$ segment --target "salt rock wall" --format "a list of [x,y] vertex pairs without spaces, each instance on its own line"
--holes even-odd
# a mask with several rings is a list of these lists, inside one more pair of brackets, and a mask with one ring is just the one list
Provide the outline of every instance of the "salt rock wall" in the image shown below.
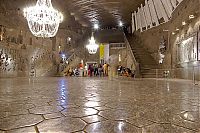
[[[164,54],[165,56],[163,64],[160,64],[159,68],[164,69],[172,69],[175,78],[191,79],[194,77],[193,73],[195,73],[195,77],[200,77],[199,65],[199,61],[195,62],[188,62],[180,64],[178,64],[178,60],[177,53],[178,49],[177,48],[178,41],[186,39],[192,35],[192,34],[196,34],[199,32],[200,28],[200,11],[199,7],[200,5],[200,1],[198,0],[184,0],[172,14],[172,18],[169,22],[143,32],[142,33],[138,32],[134,33],[134,35],[137,39],[134,43],[134,45],[142,45],[151,55],[158,63],[159,59],[159,55],[158,50],[159,50],[159,46],[164,38],[165,42],[166,50]],[[189,15],[193,15],[196,17],[192,19],[189,19]],[[186,24],[182,26],[182,22],[186,22]]]
[[[1,30],[0,53],[0,77],[4,77],[23,76],[29,76],[31,75],[36,76],[36,73],[39,77],[46,70],[53,65],[52,39],[43,39],[34,37],[27,31],[8,28],[5,26],[1,26]],[[32,74],[31,73],[32,70]]]

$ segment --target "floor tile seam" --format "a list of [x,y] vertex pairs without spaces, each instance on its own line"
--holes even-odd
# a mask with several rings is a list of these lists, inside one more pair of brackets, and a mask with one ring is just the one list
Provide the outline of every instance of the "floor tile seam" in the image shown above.
[[[141,127],[136,125],[132,123],[127,120],[125,120],[125,122],[135,127],[140,129],[146,126],[148,125],[146,125]],[[150,125],[154,124],[152,123],[153,124],[148,124]]]
[[77,133],[81,132],[88,133],[83,130],[85,129],[82,130],[75,131],[73,132],[69,132],[72,133]]
[[[34,124],[22,126],[19,126],[19,127],[6,130],[4,130],[2,131],[7,131],[16,130],[24,128],[33,127],[43,122],[45,120],[43,120],[39,122]],[[1,130],[3,129],[0,129]]]
[[36,124],[34,127],[34,128],[36,132],[36,133],[40,133],[38,128]]
[[[69,117],[74,118],[79,118],[79,119],[84,117],[88,117],[96,115],[98,115],[96,112],[95,114],[89,115],[84,115],[80,117],[78,116],[79,117],[75,116],[71,115],[73,116],[69,116]],[[67,115],[66,117],[68,117]]]
[[[188,122],[195,123],[197,121],[194,121],[186,119],[182,116],[180,115],[182,114],[177,115],[183,120]],[[189,112],[191,111],[186,111]],[[199,116],[199,118],[200,118],[200,117]]]
[[80,130],[78,130],[70,133],[76,133],[77,132],[84,131],[86,126],[88,125],[88,123],[82,119],[80,118],[76,118],[79,119],[84,123],[84,127]]
[[195,130],[197,129],[195,129],[183,126],[173,123],[170,125],[172,125],[186,129],[193,131],[199,131],[200,129]]
[[[58,117],[60,116],[53,118],[48,118],[50,119],[45,118],[45,115],[49,115],[47,114],[42,114],[42,116],[44,119],[45,120],[49,120],[62,118],[67,117],[65,116],[60,112],[58,113],[61,113],[62,116]],[[51,113],[50,112],[50,114],[51,114]]]
[[99,122],[109,120],[107,119],[106,119],[103,117],[99,115],[96,115],[103,118],[104,119],[106,120],[99,120],[94,122],[90,122],[92,123],[85,121],[87,120],[82,119],[85,117],[79,118],[88,124],[98,123]]
[[44,115],[56,113],[61,112],[59,111],[52,111],[54,112],[43,113],[39,113],[35,112],[37,113],[32,113],[30,112],[31,115],[40,115],[38,116],[42,115],[40,116]]
[[109,120],[109,119],[99,114],[96,114],[99,116],[107,120]]
[[36,125],[29,125],[31,126],[27,126],[15,128],[7,130],[4,130],[0,129],[0,131],[9,132],[9,131],[21,129],[25,128],[34,127]]
[[166,122],[157,120],[147,119],[147,120],[157,124],[171,124],[171,120],[170,122]]

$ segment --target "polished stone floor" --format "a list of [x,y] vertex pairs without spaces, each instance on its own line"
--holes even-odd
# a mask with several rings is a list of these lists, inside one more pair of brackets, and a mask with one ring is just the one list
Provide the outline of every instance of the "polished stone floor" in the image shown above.
[[36,132],[46,133],[44,132],[53,133],[84,132],[89,133],[193,133],[200,132],[200,86],[193,86],[191,82],[178,80],[177,81],[145,79],[125,80],[121,80],[115,79],[111,81],[105,78],[59,78],[53,77],[51,78],[39,78],[31,80],[23,78],[8,78],[0,79],[0,133],[32,133]]

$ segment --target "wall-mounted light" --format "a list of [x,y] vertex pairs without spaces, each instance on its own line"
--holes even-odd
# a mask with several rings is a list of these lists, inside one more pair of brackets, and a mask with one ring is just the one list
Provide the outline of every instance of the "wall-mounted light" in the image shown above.
[[192,19],[196,17],[193,15],[189,15],[189,19]]
[[176,31],[179,31],[181,29],[177,28],[176,27]]
[[186,24],[185,20],[184,22],[183,20],[182,25],[185,26]]
[[123,25],[123,24],[120,20],[119,25],[121,28]]
[[121,62],[121,54],[119,54],[119,62]]
[[67,41],[71,41],[71,37],[66,38],[69,40]]
[[94,29],[97,30],[99,29],[99,25],[98,24],[94,24]]
[[3,41],[3,35],[0,35],[0,41]]
[[163,32],[169,32],[169,30],[165,29],[163,29]]
[[64,54],[62,54],[61,57],[63,61],[66,60],[66,55]]
[[62,58],[66,58],[65,54],[62,54]]
[[175,35],[175,32],[172,32],[172,35]]

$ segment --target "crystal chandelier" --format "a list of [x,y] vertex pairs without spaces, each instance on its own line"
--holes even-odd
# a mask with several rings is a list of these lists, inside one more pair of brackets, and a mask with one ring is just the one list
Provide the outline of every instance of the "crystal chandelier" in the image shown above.
[[59,24],[63,21],[63,17],[62,13],[61,13],[55,9],[54,9],[52,5],[51,0],[38,0],[35,6],[26,8],[24,10],[24,15],[26,18],[27,19],[29,28],[32,34],[37,37],[45,37],[43,38],[53,37],[55,36],[58,30],[59,26]]
[[92,33],[91,39],[89,40],[89,44],[85,47],[87,48],[89,53],[92,54],[96,54],[97,50],[99,46],[95,43],[95,40],[93,35]]

